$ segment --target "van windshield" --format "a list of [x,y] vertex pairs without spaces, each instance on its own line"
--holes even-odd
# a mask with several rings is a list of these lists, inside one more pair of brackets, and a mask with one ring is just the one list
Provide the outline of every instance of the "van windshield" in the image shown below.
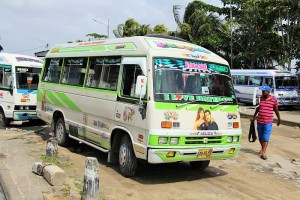
[[287,76],[283,77],[275,77],[275,81],[276,87],[277,89],[284,88],[298,88],[299,86],[299,84],[296,76]]
[[230,75],[228,66],[211,63],[179,59],[161,58],[154,59],[155,77],[154,88],[156,101],[193,101],[216,102],[236,102],[232,81]]
[[38,87],[39,80],[39,76],[41,72],[41,70],[40,68],[24,67],[16,67],[16,79],[17,89],[23,89],[36,90]]

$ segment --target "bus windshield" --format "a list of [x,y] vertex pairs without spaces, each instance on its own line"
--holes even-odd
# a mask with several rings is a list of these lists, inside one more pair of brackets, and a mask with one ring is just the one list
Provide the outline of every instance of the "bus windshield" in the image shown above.
[[228,66],[204,62],[195,61],[178,59],[160,58],[154,59],[155,77],[154,88],[156,101],[193,101],[216,102],[236,102],[234,92],[232,81],[230,75]]
[[17,89],[22,89],[37,90],[39,81],[39,76],[41,72],[41,70],[40,68],[24,67],[16,67],[16,79]]
[[283,88],[298,88],[299,86],[298,81],[296,76],[285,76],[283,77],[275,77],[276,88],[278,89]]

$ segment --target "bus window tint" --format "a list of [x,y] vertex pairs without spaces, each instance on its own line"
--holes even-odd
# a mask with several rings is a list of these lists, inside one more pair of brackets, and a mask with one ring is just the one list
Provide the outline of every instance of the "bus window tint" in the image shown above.
[[90,66],[87,79],[86,87],[105,89],[112,90],[116,90],[117,88],[119,72],[120,68],[121,58],[119,57],[93,57],[95,58],[90,58]]
[[83,86],[86,68],[87,62],[87,58],[70,58],[65,60],[62,77],[62,84],[65,84],[77,86]]
[[43,79],[43,81],[48,82],[55,83],[59,83],[59,80],[62,67],[62,59],[52,58],[53,59],[48,59],[46,60],[46,64]]
[[252,86],[261,86],[262,84],[262,79],[264,78],[260,77],[249,77],[249,85]]
[[39,78],[39,74],[41,73],[41,69],[37,68],[27,67],[16,67],[16,80],[17,88],[20,89],[24,89],[35,90],[38,88]]
[[240,85],[248,85],[248,77],[246,76],[236,76],[235,80],[235,84]]
[[293,76],[287,76],[285,77],[275,77],[276,88],[292,87],[297,87],[299,86],[298,83],[297,77],[295,76],[291,77]]
[[136,97],[134,98],[140,97],[135,95],[135,87],[137,78],[139,75],[143,75],[143,73],[139,65],[124,65],[123,73],[122,90],[122,95],[125,96]]
[[8,88],[10,87],[10,83],[8,83],[9,77],[10,76],[12,75],[11,68],[4,67],[0,67],[0,87],[3,88]]

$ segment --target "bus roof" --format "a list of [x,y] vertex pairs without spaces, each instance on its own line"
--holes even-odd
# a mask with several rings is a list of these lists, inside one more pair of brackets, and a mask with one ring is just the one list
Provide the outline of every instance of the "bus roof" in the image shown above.
[[247,70],[239,69],[231,69],[231,74],[234,75],[244,75],[261,76],[296,76],[296,75],[288,71],[284,70],[278,70],[258,69],[251,69]]
[[229,65],[227,61],[214,53],[200,46],[190,43],[182,41],[172,39],[168,38],[164,38],[145,36],[135,36],[133,37],[119,38],[75,43],[71,43],[56,45],[51,48],[45,58],[61,57],[100,56],[111,56],[116,55],[135,56],[150,55],[154,57],[174,57],[178,58],[198,60],[217,63],[225,65]]
[[0,64],[9,65],[20,66],[24,66],[41,68],[43,64],[43,60],[39,59],[40,58],[25,55],[8,53],[0,53]]

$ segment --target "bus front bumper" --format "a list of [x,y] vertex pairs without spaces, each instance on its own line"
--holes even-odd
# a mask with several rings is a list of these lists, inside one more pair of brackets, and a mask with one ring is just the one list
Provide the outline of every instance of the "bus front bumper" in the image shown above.
[[38,119],[36,112],[37,111],[15,111],[13,114],[13,120],[19,120],[21,121],[34,119]]
[[[207,160],[233,158],[240,150],[240,145],[230,145],[232,146],[220,147],[209,147],[199,148],[177,149],[149,149],[148,152],[148,162],[151,163],[156,164],[160,163],[181,162],[185,162],[196,161]],[[206,153],[209,152],[211,153]]]

